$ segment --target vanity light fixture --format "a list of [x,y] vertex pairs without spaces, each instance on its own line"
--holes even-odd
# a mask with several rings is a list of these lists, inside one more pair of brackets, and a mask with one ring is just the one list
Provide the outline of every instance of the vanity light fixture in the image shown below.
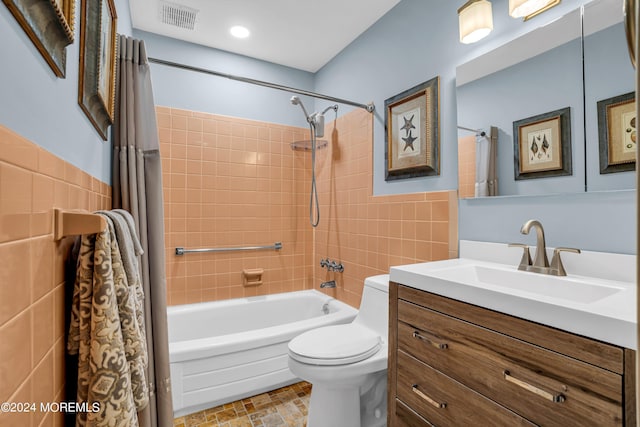
[[492,6],[490,1],[486,0],[470,0],[458,9],[460,42],[466,44],[474,43],[487,36],[493,29]]
[[509,15],[514,18],[521,18],[525,21],[559,4],[562,0],[509,0]]
[[250,35],[250,31],[245,27],[243,26],[237,25],[232,27],[231,27],[229,31],[231,35],[237,38],[242,39],[246,38]]

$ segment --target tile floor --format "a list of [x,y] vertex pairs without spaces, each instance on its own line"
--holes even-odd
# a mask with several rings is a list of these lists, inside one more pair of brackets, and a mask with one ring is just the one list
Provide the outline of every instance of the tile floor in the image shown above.
[[258,395],[177,418],[174,421],[174,427],[304,427],[306,423],[311,388],[311,384],[304,382],[296,384]]

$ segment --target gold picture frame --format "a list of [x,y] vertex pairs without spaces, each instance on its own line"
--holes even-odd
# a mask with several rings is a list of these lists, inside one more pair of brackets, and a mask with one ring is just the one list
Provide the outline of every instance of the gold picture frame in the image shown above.
[[439,104],[439,76],[432,79],[385,100],[385,135],[386,139],[385,150],[385,181],[435,175],[440,175],[440,161],[439,157],[440,147]]
[[513,122],[514,146],[514,174],[516,180],[572,175],[571,125],[570,108],[568,107]]
[[3,0],[3,1],[57,77],[64,78],[66,73],[66,46],[74,42],[75,18],[75,0]]
[[116,41],[117,15],[113,0],[101,0],[95,1],[81,0],[80,53],[79,88],[78,102],[85,113],[102,138],[106,140],[109,126],[113,123],[115,108],[115,94],[116,60],[117,45]]
[[635,170],[637,140],[635,93],[632,92],[603,100],[597,102],[598,120],[599,146],[600,173],[604,174],[629,171]]

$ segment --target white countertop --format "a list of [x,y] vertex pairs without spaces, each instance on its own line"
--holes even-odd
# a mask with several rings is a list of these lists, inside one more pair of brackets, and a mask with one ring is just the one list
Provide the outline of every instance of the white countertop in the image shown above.
[[[637,350],[635,256],[629,255],[591,252],[585,251],[581,254],[562,253],[562,257],[567,273],[567,279],[597,284],[615,289],[614,294],[589,302],[581,302],[579,298],[554,297],[524,290],[467,280],[462,275],[455,280],[443,272],[477,266],[516,272],[523,250],[516,248],[508,248],[506,244],[460,241],[460,258],[450,260],[390,267],[390,280],[408,286],[543,324],[626,348]],[[530,275],[535,274],[537,279],[548,277],[537,273],[520,272],[516,274]]]

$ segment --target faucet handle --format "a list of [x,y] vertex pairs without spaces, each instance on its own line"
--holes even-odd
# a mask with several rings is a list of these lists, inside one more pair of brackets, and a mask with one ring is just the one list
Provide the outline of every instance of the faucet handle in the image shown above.
[[523,255],[521,259],[520,263],[517,270],[521,270],[526,271],[532,264],[532,260],[530,255],[529,246],[524,244],[514,243],[510,243],[509,242],[508,247],[519,247],[523,249]]
[[563,247],[559,247],[554,249],[553,257],[551,262],[550,269],[550,274],[558,276],[566,276],[566,272],[563,265],[560,254],[562,252],[568,252],[580,254],[581,250],[580,249]]

